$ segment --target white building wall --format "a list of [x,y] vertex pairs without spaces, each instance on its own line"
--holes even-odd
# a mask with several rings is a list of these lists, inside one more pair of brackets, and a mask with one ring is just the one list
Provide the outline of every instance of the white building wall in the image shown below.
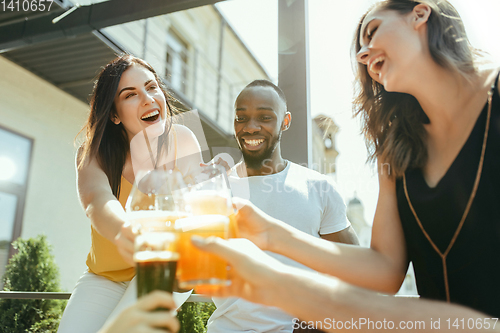
[[60,269],[62,288],[68,291],[72,290],[78,278],[86,268],[85,262],[90,246],[90,223],[83,211],[76,194],[74,159],[75,153],[74,139],[86,120],[88,108],[85,104],[19,66],[0,56],[0,92],[0,125],[34,139],[31,166],[29,175],[21,238],[29,238],[44,233],[53,247],[56,262]]

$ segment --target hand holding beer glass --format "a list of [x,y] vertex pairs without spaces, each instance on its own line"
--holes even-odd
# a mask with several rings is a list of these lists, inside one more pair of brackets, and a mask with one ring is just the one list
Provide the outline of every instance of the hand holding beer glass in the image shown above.
[[230,284],[227,268],[227,262],[217,256],[200,250],[193,246],[190,238],[195,235],[206,238],[212,236],[228,239],[230,227],[230,219],[234,214],[231,199],[231,194],[225,169],[217,165],[209,165],[201,168],[201,172],[196,175],[188,190],[183,197],[186,211],[190,214],[187,218],[177,220],[176,228],[179,232],[179,244],[178,249],[180,256],[178,263],[177,277],[181,288],[189,289],[194,288],[198,294]]
[[155,169],[139,177],[131,192],[126,205],[127,214],[132,225],[136,232],[134,261],[136,262],[137,288],[137,296],[139,297],[157,289],[171,292],[173,291],[179,254],[177,248],[179,236],[174,227],[176,219],[187,216],[182,212],[178,211],[174,199],[174,192],[183,186],[182,178],[180,174],[176,172]]
[[[195,235],[203,237],[217,236],[224,239],[228,238],[231,222],[235,218],[231,200],[231,194],[225,170],[216,164],[201,168],[199,173],[192,177],[192,182],[186,187],[180,173],[155,169],[138,178],[137,184],[132,190],[127,203],[127,213],[133,226],[137,231],[134,259],[136,263],[138,293],[139,297],[156,289],[172,292],[176,276],[181,289],[195,289],[199,293],[230,284],[226,262],[215,255],[199,250],[191,244],[191,237]],[[232,236],[236,233],[233,227]]]

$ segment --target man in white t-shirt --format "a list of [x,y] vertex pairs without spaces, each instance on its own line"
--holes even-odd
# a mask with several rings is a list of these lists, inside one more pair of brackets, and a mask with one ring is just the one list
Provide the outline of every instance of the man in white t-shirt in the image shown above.
[[[236,99],[234,128],[235,136],[244,159],[233,167],[229,175],[233,195],[248,199],[267,214],[309,234],[332,241],[358,244],[357,238],[346,217],[345,203],[335,189],[331,178],[286,160],[281,155],[280,142],[282,132],[288,129],[291,123],[291,114],[287,110],[285,96],[279,87],[266,80],[256,80],[245,87]],[[235,298],[224,299],[214,298],[217,309],[208,321],[208,333],[259,332],[292,332],[294,324],[293,317],[276,308],[259,305]],[[280,260],[294,266],[303,266],[285,257],[272,254]]]

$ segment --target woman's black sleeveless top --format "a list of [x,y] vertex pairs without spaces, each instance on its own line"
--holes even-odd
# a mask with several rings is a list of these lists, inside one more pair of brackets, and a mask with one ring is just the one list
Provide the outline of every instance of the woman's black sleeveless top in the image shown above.
[[[500,317],[500,97],[496,86],[492,100],[491,118],[482,174],[475,198],[461,231],[447,258],[448,277],[451,302],[461,304],[483,312],[497,318]],[[483,143],[488,107],[486,103],[466,143],[444,176],[433,189],[428,186],[420,169],[408,170],[406,174],[408,193],[413,206],[424,228],[441,252],[445,252],[459,224],[472,191],[478,168]],[[408,259],[413,262],[419,295],[424,298],[446,300],[442,260],[433,248],[419,227],[409,207],[404,191],[402,178],[396,181],[397,203],[406,242]]]

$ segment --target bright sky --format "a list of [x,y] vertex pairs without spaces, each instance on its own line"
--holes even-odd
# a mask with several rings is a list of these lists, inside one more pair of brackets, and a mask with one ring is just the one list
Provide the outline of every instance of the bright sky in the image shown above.
[[[337,160],[337,177],[338,189],[346,201],[351,199],[355,192],[364,205],[366,221],[371,224],[373,220],[378,192],[378,182],[371,167],[366,165],[366,151],[363,139],[359,134],[360,128],[359,123],[352,118],[352,83],[353,79],[350,57],[350,47],[355,27],[359,19],[375,0],[352,0],[348,1],[326,0],[309,0],[309,44],[312,117],[322,113],[332,118],[340,128],[336,141],[336,147],[339,152]],[[277,79],[277,0],[229,0],[217,4],[229,22],[268,72],[273,79]],[[450,0],[462,17],[472,45],[490,53],[495,61],[500,64],[500,44],[497,37],[498,31],[498,16],[500,12],[500,0]]]

